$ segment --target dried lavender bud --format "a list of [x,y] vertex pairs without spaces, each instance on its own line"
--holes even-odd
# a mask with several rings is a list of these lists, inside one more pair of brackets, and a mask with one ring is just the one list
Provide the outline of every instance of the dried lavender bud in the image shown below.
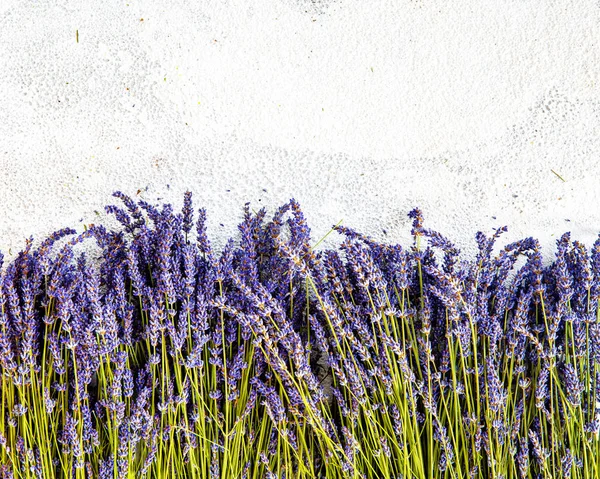
[[544,406],[544,404],[548,397],[548,392],[547,385],[549,377],[549,371],[546,364],[544,364],[540,373],[537,380],[537,386],[535,391],[536,403],[536,407],[541,410]]
[[213,444],[211,451],[211,455],[210,478],[213,479],[220,479],[220,468],[218,454],[217,455],[218,447]]
[[565,479],[569,479],[571,477],[571,473],[573,464],[573,456],[570,450],[568,449],[567,449],[565,454],[561,459],[561,464],[562,468],[563,476]]
[[13,410],[12,411],[14,416],[18,417],[22,416],[26,414],[28,409],[27,407],[21,404],[16,404],[13,408]]
[[184,204],[182,212],[183,216],[183,224],[182,229],[186,235],[191,231],[193,223],[193,215],[192,198],[192,194],[190,191],[186,191],[184,195]]
[[569,403],[573,406],[579,406],[581,402],[581,397],[583,390],[581,383],[579,380],[577,372],[572,364],[566,364],[563,368],[563,372],[564,384],[567,396]]

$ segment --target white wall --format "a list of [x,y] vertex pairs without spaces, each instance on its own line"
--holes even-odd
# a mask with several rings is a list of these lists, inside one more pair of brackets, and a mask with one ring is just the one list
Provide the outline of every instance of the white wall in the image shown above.
[[474,232],[506,224],[511,228],[506,240],[531,235],[539,237],[550,253],[556,237],[566,230],[590,243],[600,230],[599,182],[600,178],[600,3],[585,0],[544,2],[505,0],[459,2],[442,0],[344,1],[323,0],[137,1],[0,0],[0,251],[16,253],[29,235],[41,236],[61,227],[94,223],[115,189],[152,201],[159,198],[180,203],[185,188],[195,192],[196,203],[208,207],[211,233],[219,239],[234,233],[245,201],[272,210],[292,195],[302,203],[317,238],[340,220],[375,237],[406,241],[410,229],[406,213],[415,205],[423,208],[428,225],[444,232],[469,253]]

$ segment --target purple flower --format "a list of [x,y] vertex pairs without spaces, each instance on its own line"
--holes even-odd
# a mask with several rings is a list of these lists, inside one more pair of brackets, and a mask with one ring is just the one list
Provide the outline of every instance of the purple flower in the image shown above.
[[488,361],[487,368],[487,375],[488,401],[489,406],[492,411],[497,412],[503,411],[506,405],[507,394],[498,376],[498,373],[495,366]]
[[263,405],[264,405],[269,416],[274,423],[278,424],[286,421],[287,417],[286,411],[279,396],[274,388],[263,383],[256,376],[249,381],[256,389],[258,393],[264,397]]
[[542,447],[541,440],[539,434],[534,431],[530,429],[529,434],[529,438],[532,444],[533,450],[538,463],[542,469],[545,467],[545,463],[550,454],[546,449]]
[[563,368],[563,380],[565,389],[569,403],[573,406],[579,406],[581,402],[581,396],[583,392],[583,387],[579,379],[578,374],[572,364],[566,364]]
[[561,459],[561,464],[562,468],[563,476],[566,479],[570,479],[573,463],[573,456],[570,450],[568,449],[567,449],[565,454]]
[[145,224],[142,212],[133,200],[128,196],[119,191],[113,193],[114,197],[121,199],[126,208],[129,212],[131,216],[135,221],[132,223],[132,227],[140,227]]
[[565,233],[557,242],[557,248],[556,261],[554,265],[554,273],[556,280],[556,287],[559,297],[560,303],[565,304],[570,300],[573,295],[573,285],[571,275],[568,269],[567,260],[568,249],[570,245],[570,233]]
[[536,405],[537,409],[542,409],[548,397],[548,388],[549,370],[546,364],[544,364],[541,370],[537,379],[537,386],[535,391]]
[[517,462],[519,474],[520,479],[527,479],[529,476],[529,449],[528,442],[526,438],[520,438],[519,442],[519,446],[517,456]]
[[220,469],[219,460],[217,452],[219,447],[213,444],[212,446],[211,455],[210,478],[211,479],[220,479]]
[[201,253],[208,254],[211,252],[211,246],[206,233],[206,213],[205,209],[201,209],[198,211],[197,228],[197,242],[198,248]]
[[184,195],[184,204],[182,212],[183,216],[183,224],[182,228],[186,235],[191,231],[193,223],[193,215],[192,198],[192,194],[190,191],[186,191]]

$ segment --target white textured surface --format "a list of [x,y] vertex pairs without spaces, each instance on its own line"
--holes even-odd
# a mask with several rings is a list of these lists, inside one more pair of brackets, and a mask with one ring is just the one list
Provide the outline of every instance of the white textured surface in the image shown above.
[[101,221],[97,214],[116,188],[153,202],[158,198],[181,204],[183,190],[192,189],[197,204],[208,207],[211,233],[221,239],[234,233],[245,201],[272,210],[293,195],[302,203],[317,238],[340,220],[378,238],[406,240],[410,229],[406,214],[414,205],[422,207],[428,225],[447,234],[468,252],[475,232],[509,224],[507,240],[528,235],[539,237],[549,253],[557,236],[566,230],[590,243],[600,229],[600,4],[583,0],[543,2],[504,0],[475,1],[403,0],[388,2],[315,0],[213,1],[133,1],[0,0],[0,251],[16,253],[30,234],[39,237],[63,226],[78,226]]

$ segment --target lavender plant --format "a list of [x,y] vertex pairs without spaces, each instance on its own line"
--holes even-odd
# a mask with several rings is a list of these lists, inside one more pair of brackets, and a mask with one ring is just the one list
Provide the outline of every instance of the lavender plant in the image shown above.
[[[347,227],[334,227],[344,238],[338,250],[316,250],[300,206],[292,199],[267,220],[265,210],[254,212],[246,205],[238,236],[217,253],[207,237],[205,210],[194,211],[191,193],[186,193],[180,213],[168,205],[157,207],[116,192],[123,205],[105,208],[118,220],[119,228],[94,226],[79,235],[72,229],[59,230],[34,248],[32,239],[15,259],[0,269],[0,368],[1,372],[0,471],[1,478],[172,478],[461,478],[600,478],[600,397],[600,238],[590,251],[566,234],[559,239],[555,261],[545,266],[538,242],[530,237],[497,249],[496,243],[506,228],[500,228],[490,237],[477,233],[477,258],[467,261],[446,237],[424,227],[421,211],[412,211],[414,243],[406,246],[381,244]],[[99,255],[77,254],[79,242],[95,242]]]

